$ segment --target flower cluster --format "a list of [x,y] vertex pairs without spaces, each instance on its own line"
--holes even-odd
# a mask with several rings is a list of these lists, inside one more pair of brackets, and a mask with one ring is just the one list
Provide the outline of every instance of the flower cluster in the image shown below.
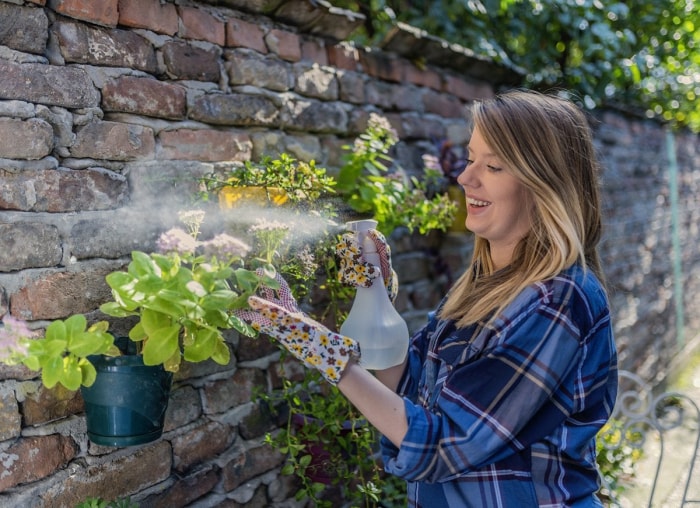
[[27,350],[26,340],[37,335],[31,330],[30,330],[26,323],[8,315],[4,315],[0,329],[0,362],[10,364],[14,364],[18,363],[19,359],[26,354]]

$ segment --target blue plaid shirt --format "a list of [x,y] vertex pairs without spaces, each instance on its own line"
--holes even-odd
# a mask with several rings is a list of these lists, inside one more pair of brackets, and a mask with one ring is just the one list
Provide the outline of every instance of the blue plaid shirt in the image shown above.
[[383,437],[382,452],[386,470],[408,481],[409,506],[428,508],[500,507],[505,508],[603,506],[595,495],[599,485],[594,438],[611,413],[617,392],[617,358],[606,295],[593,273],[574,266],[548,281],[531,285],[519,295],[491,325],[456,329],[454,322],[431,317],[427,325],[412,337],[407,367],[396,391],[404,397],[409,429],[399,449]]

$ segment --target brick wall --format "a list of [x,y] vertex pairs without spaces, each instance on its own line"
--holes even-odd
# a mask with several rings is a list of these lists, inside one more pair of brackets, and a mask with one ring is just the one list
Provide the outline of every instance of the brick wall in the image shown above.
[[[31,321],[36,327],[80,311],[97,320],[99,304],[109,297],[103,275],[124,265],[132,249],[150,249],[158,233],[172,221],[171,205],[185,205],[196,188],[196,177],[236,162],[284,152],[333,168],[338,166],[342,146],[362,131],[370,111],[383,113],[400,133],[397,157],[406,169],[417,169],[434,136],[464,142],[466,135],[465,105],[515,80],[508,70],[457,52],[419,69],[411,61],[407,42],[385,46],[392,51],[365,50],[340,42],[358,20],[305,1],[162,2],[158,0],[51,1],[0,0],[0,311]],[[231,335],[232,363],[224,367],[209,363],[188,365],[177,376],[161,441],[140,447],[116,450],[88,443],[80,394],[43,388],[30,371],[0,366],[0,505],[70,507],[89,496],[131,496],[143,506],[271,506],[294,495],[294,486],[278,472],[283,458],[261,443],[272,423],[254,402],[255,387],[277,386],[275,346]],[[673,301],[672,222],[664,132],[659,125],[610,112],[602,115],[596,128],[605,166],[607,228],[603,246],[623,363],[651,377],[663,375],[678,352]],[[466,233],[423,237],[399,235],[391,239],[402,286],[397,305],[415,330],[464,264],[470,245]],[[697,137],[683,132],[678,137],[681,260],[687,342],[698,332],[698,208],[700,174]]]

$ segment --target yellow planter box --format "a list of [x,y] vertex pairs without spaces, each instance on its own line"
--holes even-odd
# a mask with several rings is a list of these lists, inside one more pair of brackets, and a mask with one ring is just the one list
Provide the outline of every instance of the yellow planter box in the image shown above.
[[220,189],[218,193],[219,204],[221,209],[228,209],[251,204],[262,206],[280,206],[288,201],[288,195],[283,189],[271,187],[270,188],[246,186],[228,186]]

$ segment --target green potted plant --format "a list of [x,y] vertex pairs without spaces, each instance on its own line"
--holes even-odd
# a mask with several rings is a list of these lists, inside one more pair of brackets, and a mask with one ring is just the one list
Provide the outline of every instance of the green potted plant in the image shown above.
[[205,242],[198,239],[204,211],[191,211],[180,215],[188,230],[174,228],[160,236],[157,253],[134,251],[127,270],[113,272],[105,277],[115,299],[99,307],[108,316],[135,320],[127,337],[114,338],[108,331],[108,324],[105,320],[88,327],[85,316],[79,315],[52,322],[43,337],[33,338],[24,325],[9,320],[2,331],[19,338],[8,347],[2,360],[6,363],[22,363],[32,370],[41,371],[42,381],[48,389],[60,383],[72,391],[80,388],[85,402],[88,436],[94,443],[112,446],[127,446],[149,442],[161,436],[173,373],[178,371],[182,361],[201,362],[210,359],[221,364],[229,363],[230,352],[222,334],[223,330],[232,329],[251,336],[255,331],[234,315],[234,310],[245,307],[249,296],[254,293],[260,284],[275,287],[274,267],[257,258],[246,260],[250,246],[238,239],[223,233]]

